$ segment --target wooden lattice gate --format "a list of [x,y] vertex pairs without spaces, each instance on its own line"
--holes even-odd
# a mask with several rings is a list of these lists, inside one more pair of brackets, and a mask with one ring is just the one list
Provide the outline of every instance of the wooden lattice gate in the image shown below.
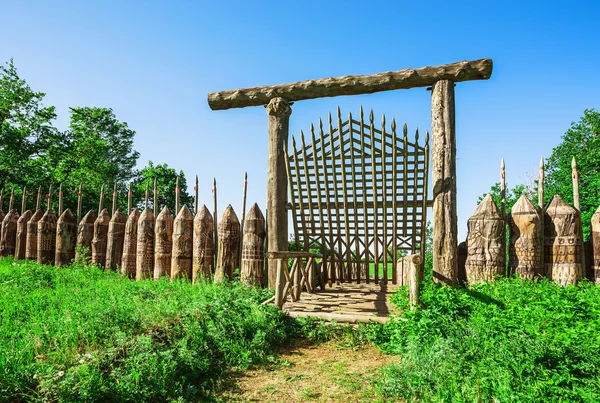
[[299,250],[319,249],[323,257],[321,266],[330,284],[334,281],[398,282],[394,262],[403,254],[420,252],[423,256],[426,224],[429,136],[427,132],[423,146],[419,142],[419,134],[417,129],[413,141],[409,141],[406,124],[403,129],[402,135],[398,135],[395,120],[386,129],[386,118],[382,117],[381,126],[377,129],[372,110],[366,123],[361,108],[358,121],[350,113],[344,122],[338,107],[337,122],[333,122],[330,113],[327,128],[319,120],[318,135],[311,123],[309,143],[301,132],[299,149],[294,138],[286,156],[287,170],[291,200],[288,206],[292,211],[295,239]]

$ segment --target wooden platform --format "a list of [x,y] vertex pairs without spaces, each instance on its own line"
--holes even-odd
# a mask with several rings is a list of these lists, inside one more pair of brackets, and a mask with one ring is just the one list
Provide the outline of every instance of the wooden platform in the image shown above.
[[344,283],[327,287],[325,291],[317,291],[312,294],[303,292],[299,301],[293,302],[289,296],[282,309],[291,317],[315,317],[330,321],[335,320],[342,323],[353,323],[373,321],[383,323],[387,321],[389,315],[398,313],[389,299],[399,288],[395,285]]

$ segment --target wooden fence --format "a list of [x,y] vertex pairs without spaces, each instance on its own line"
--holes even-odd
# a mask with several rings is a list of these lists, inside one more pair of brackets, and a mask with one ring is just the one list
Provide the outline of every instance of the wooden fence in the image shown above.
[[[468,235],[466,243],[466,258],[460,259],[459,276],[465,282],[471,284],[483,281],[492,281],[501,276],[517,274],[521,277],[531,279],[545,277],[549,278],[564,286],[575,283],[584,278],[600,284],[600,206],[591,218],[591,241],[584,245],[579,196],[578,176],[575,158],[573,158],[572,169],[574,206],[569,206],[559,195],[555,195],[547,205],[543,206],[544,188],[544,165],[541,161],[538,187],[538,206],[534,205],[526,196],[522,194],[509,213],[505,211],[505,164],[501,162],[501,205],[500,210],[489,194],[484,198],[468,221]],[[505,251],[508,243],[508,254]]]

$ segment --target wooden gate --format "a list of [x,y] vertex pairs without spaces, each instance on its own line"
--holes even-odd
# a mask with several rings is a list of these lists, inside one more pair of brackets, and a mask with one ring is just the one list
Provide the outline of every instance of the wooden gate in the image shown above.
[[317,129],[311,124],[308,144],[301,131],[299,148],[294,137],[286,155],[286,162],[291,200],[288,207],[292,212],[297,250],[319,249],[322,259],[322,268],[330,285],[335,281],[398,282],[394,263],[404,254],[420,252],[423,256],[426,224],[429,136],[427,132],[423,146],[419,142],[418,128],[413,141],[409,141],[407,127],[403,127],[402,135],[398,136],[395,119],[387,129],[385,116],[382,117],[381,126],[377,129],[372,110],[366,123],[361,106],[358,121],[350,114],[345,122],[338,107],[336,123],[329,114],[327,129],[320,120]]

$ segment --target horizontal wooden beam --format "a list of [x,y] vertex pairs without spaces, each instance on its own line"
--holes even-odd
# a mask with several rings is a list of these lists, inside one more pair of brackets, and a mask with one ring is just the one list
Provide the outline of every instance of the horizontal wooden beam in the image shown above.
[[487,79],[491,77],[493,65],[492,59],[481,59],[472,61],[465,61],[437,66],[429,66],[416,69],[406,69],[393,72],[387,72],[371,75],[333,77],[286,84],[239,89],[208,93],[208,103],[211,109],[220,110],[265,105],[273,98],[281,97],[289,102],[326,97],[367,94],[384,91],[430,86],[440,80],[448,80],[456,82]]
[[276,259],[303,258],[307,258],[311,257],[322,258],[322,254],[300,251],[269,251],[266,255],[267,259]]

